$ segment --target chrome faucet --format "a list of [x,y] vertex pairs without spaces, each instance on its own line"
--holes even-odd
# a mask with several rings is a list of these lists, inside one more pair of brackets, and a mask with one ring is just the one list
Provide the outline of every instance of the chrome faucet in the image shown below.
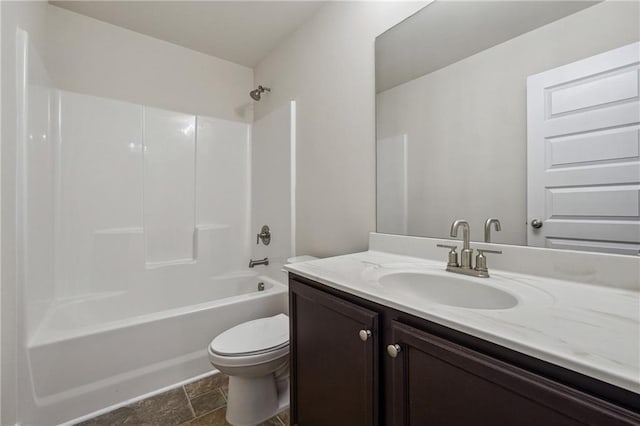
[[256,260],[250,259],[249,266],[249,268],[252,268],[257,265],[263,265],[268,266],[269,264],[269,260],[266,256],[265,258],[260,260]]
[[470,230],[469,223],[465,220],[455,220],[451,227],[450,236],[455,238],[459,227],[462,227],[463,233],[463,248],[461,251],[461,261],[459,265],[458,260],[458,253],[456,252],[457,246],[451,245],[437,244],[437,246],[450,249],[446,269],[449,272],[457,273],[484,278],[489,277],[485,253],[502,254],[501,250],[477,249],[478,253],[476,256],[476,264],[473,268],[473,249],[470,248]]
[[489,243],[491,242],[491,227],[492,223],[495,227],[496,232],[497,231],[501,231],[501,226],[500,221],[496,218],[489,218],[485,221],[484,228],[484,242]]
[[455,220],[452,224],[450,232],[450,236],[455,238],[457,235],[458,228],[462,227],[463,247],[461,251],[461,259],[460,268],[469,269],[472,267],[472,259],[473,251],[470,247],[470,227],[468,221],[464,220]]

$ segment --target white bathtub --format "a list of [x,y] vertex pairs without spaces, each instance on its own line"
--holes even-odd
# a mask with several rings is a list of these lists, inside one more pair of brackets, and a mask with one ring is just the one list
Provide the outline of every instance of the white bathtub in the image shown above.
[[[287,311],[287,287],[269,278],[248,272],[213,278],[206,282],[158,283],[140,286],[128,292],[111,293],[84,299],[56,303],[51,307],[28,345],[28,364],[31,375],[34,407],[32,419],[26,419],[28,424],[56,424],[71,420],[159,389],[213,371],[207,357],[207,345],[214,336],[232,326],[251,319],[268,316]],[[258,291],[258,282],[264,282],[265,291]]]

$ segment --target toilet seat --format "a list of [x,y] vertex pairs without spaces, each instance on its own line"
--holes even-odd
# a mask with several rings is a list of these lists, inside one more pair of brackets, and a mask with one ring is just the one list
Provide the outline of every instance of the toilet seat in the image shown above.
[[212,363],[224,366],[239,366],[260,364],[272,361],[289,354],[289,320],[287,315],[280,314],[272,317],[263,318],[246,322],[231,328],[222,333],[213,339],[208,347],[209,357]]

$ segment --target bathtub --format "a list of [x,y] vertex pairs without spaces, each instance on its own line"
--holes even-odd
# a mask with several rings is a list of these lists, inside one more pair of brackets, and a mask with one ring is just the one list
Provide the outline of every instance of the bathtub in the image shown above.
[[[30,424],[54,424],[63,423],[213,371],[207,356],[207,347],[212,338],[224,330],[247,320],[268,316],[287,311],[287,287],[273,279],[250,272],[241,272],[210,279],[206,282],[157,283],[141,285],[127,292],[117,292],[58,302],[51,306],[27,346],[27,363],[31,377],[34,418],[26,420]],[[258,283],[264,283],[264,290],[258,291]]]

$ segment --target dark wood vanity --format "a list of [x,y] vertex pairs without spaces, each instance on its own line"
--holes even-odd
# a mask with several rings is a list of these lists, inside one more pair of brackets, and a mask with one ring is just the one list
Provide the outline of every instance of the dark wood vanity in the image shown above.
[[405,313],[363,299],[290,273],[291,377],[291,424],[300,426],[433,425],[640,425],[640,397],[632,392]]

